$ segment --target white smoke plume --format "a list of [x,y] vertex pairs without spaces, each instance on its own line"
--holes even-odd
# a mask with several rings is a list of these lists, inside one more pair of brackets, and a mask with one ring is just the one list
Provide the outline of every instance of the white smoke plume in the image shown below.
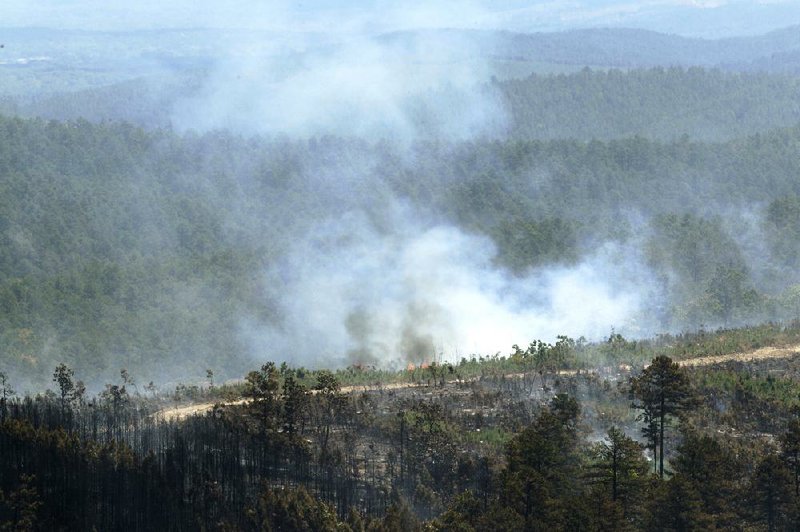
[[389,229],[377,227],[364,216],[355,211],[315,228],[269,275],[269,282],[280,295],[278,306],[281,322],[274,326],[248,322],[244,328],[255,357],[282,360],[298,365],[331,367],[354,363],[390,366],[439,358],[451,361],[470,354],[491,354],[538,339],[553,341],[561,334],[599,339],[614,329],[624,331],[635,330],[644,305],[642,285],[647,281],[629,273],[644,270],[622,250],[610,245],[599,248],[577,265],[535,270],[520,279],[494,266],[495,248],[489,239],[467,234],[451,226],[414,221],[414,213],[406,209],[394,209]]
[[[500,98],[485,85],[491,75],[488,66],[474,48],[474,43],[456,33],[396,34],[380,37],[349,37],[334,43],[320,44],[317,37],[291,41],[247,42],[219,56],[208,78],[197,94],[177,102],[171,117],[174,126],[181,130],[229,129],[246,134],[286,135],[304,137],[329,135],[380,138],[403,142],[423,137],[433,137],[460,140],[496,134],[504,128],[506,117]],[[253,34],[253,39],[266,39],[265,34]]]

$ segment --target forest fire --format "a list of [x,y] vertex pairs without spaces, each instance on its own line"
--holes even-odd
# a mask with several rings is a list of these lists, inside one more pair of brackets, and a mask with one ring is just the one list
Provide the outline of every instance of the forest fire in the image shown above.
[[426,361],[419,364],[419,366],[415,365],[415,364],[410,362],[407,364],[407,368],[406,368],[408,372],[412,372],[416,370],[417,369],[427,369],[430,367],[430,363]]

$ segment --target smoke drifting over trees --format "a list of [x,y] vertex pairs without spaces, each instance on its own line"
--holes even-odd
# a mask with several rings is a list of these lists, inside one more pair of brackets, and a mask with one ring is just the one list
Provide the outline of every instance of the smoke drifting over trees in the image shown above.
[[173,125],[183,130],[229,129],[246,134],[278,134],[303,137],[330,135],[385,138],[391,141],[407,143],[420,137],[462,140],[497,135],[503,131],[505,112],[498,93],[480,86],[489,78],[489,66],[482,61],[478,43],[464,35],[455,33],[410,35],[404,38],[378,37],[353,37],[343,41],[321,45],[312,37],[306,42],[281,43],[271,46],[271,40],[242,43],[218,57],[202,87],[194,97],[177,101],[172,116]]
[[[6,0],[1,6],[0,55],[0,529],[205,530],[513,530],[797,529],[800,522],[800,156],[800,9],[793,2],[745,0],[627,2],[623,0],[413,2],[279,1],[71,2]],[[664,33],[684,22],[682,35]]]
[[[272,4],[246,13],[251,24],[239,31],[241,18],[198,9],[196,29],[169,29],[169,12],[160,24],[150,24],[155,8],[146,2],[131,12],[125,28],[112,5],[85,24],[128,32],[7,29],[0,65],[3,70],[0,168],[4,178],[0,300],[9,374],[23,375],[33,388],[47,385],[49,368],[67,361],[96,388],[124,366],[146,381],[171,381],[213,369],[220,378],[240,376],[255,361],[274,360],[312,366],[355,363],[391,365],[496,352],[539,338],[552,341],[560,334],[601,340],[613,330],[632,336],[796,317],[797,197],[798,40],[791,28],[761,36],[712,41],[633,30],[573,30],[561,33],[511,33],[507,16],[523,8],[510,4],[498,9],[476,2],[461,8],[453,29],[440,29],[449,5],[373,6],[359,15],[345,6]],[[25,15],[11,2],[8,21]]]
[[451,359],[474,353],[494,353],[499,345],[528,342],[533,329],[542,337],[553,338],[565,330],[574,330],[598,338],[615,326],[632,326],[642,307],[634,279],[622,280],[622,272],[634,265],[625,263],[620,249],[608,247],[573,265],[535,270],[517,278],[495,264],[496,249],[489,238],[469,235],[451,225],[425,225],[414,219],[415,211],[396,209],[379,229],[365,217],[352,214],[325,222],[282,260],[270,274],[270,282],[282,285],[277,325],[248,329],[256,343],[255,352],[297,353],[289,360],[295,364],[354,363],[383,365],[400,362],[425,362],[437,357]]

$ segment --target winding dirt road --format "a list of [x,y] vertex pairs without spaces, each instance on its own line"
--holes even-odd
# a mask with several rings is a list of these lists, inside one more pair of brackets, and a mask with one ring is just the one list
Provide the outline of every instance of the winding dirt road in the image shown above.
[[[229,405],[239,405],[244,404],[249,400],[245,399],[225,402],[209,402],[166,408],[154,413],[152,417],[159,417],[167,421],[177,421],[198,414],[203,414],[213,409],[216,404]],[[393,383],[385,384],[344,386],[340,388],[340,391],[345,394],[382,390],[386,391],[391,390],[404,389],[419,386],[418,384],[404,382],[402,383]]]
[[[800,354],[800,344],[782,347],[766,347],[747,352],[733,353],[723,355],[707,356],[678,361],[679,365],[683,367],[693,367],[706,366],[733,361],[757,361],[771,359],[779,359],[790,358]],[[191,416],[205,413],[213,409],[215,403],[211,402],[164,409],[153,415],[168,421],[177,421]],[[376,385],[367,385],[347,386],[341,387],[341,392],[346,394],[370,391],[406,389],[420,386],[419,384],[405,382]],[[247,403],[246,398],[235,401],[223,403],[227,405],[237,405]],[[511,374],[506,377],[521,377],[525,374]],[[577,373],[574,371],[565,371],[560,373]]]

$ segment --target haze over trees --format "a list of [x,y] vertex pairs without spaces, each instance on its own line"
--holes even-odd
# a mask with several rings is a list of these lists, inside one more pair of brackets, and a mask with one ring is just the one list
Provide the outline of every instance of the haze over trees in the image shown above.
[[[46,385],[57,361],[68,361],[90,383],[125,367],[145,381],[194,375],[202,379],[210,366],[222,379],[244,374],[252,364],[252,346],[242,334],[242,323],[270,326],[283,319],[285,289],[296,290],[293,276],[302,274],[292,250],[298,241],[329,241],[318,253],[331,265],[339,252],[358,256],[358,243],[315,233],[320,224],[342,224],[341,210],[365,213],[371,233],[359,238],[384,243],[408,217],[385,208],[399,202],[410,206],[423,227],[451,226],[468,235],[489,239],[496,248],[492,267],[519,281],[550,268],[578,268],[600,249],[611,255],[590,267],[601,272],[621,267],[632,271],[630,279],[611,281],[619,290],[642,295],[637,307],[624,312],[625,323],[609,323],[628,333],[634,319],[640,332],[678,330],[704,324],[731,325],[797,316],[795,256],[799,255],[792,204],[800,195],[795,145],[800,135],[794,127],[714,145],[682,140],[665,143],[636,138],[604,142],[556,141],[441,143],[417,141],[413,159],[385,144],[331,137],[306,141],[246,139],[220,133],[183,137],[167,131],[147,132],[124,124],[58,123],[2,117],[0,159],[6,192],[2,204],[4,253],[0,261],[0,301],[9,375],[26,375]],[[353,341],[370,331],[371,323],[344,317],[342,325]],[[347,176],[347,184],[322,180],[315,172],[324,168],[325,175]],[[384,358],[367,346],[361,351],[367,361]]]
[[[795,529],[800,521],[800,395],[796,351],[800,341],[800,26],[789,15],[760,35],[724,35],[721,26],[683,36],[651,31],[688,9],[702,19],[715,12],[732,24],[756,5],[744,0],[699,11],[690,6],[649,5],[627,19],[659,14],[648,24],[539,33],[523,26],[531,6],[470,3],[455,10],[410,3],[400,11],[365,3],[359,18],[340,3],[252,7],[247,31],[238,17],[200,0],[186,20],[215,16],[220,28],[174,29],[166,19],[154,25],[149,2],[129,12],[113,3],[91,10],[92,30],[66,15],[64,28],[0,27],[0,530],[584,530]],[[38,16],[12,0],[0,8],[3,21],[33,20]],[[574,17],[602,16],[576,1]],[[771,16],[795,12],[783,5],[760,8]],[[349,21],[334,32],[318,22]],[[455,28],[441,29],[443,13]]]

